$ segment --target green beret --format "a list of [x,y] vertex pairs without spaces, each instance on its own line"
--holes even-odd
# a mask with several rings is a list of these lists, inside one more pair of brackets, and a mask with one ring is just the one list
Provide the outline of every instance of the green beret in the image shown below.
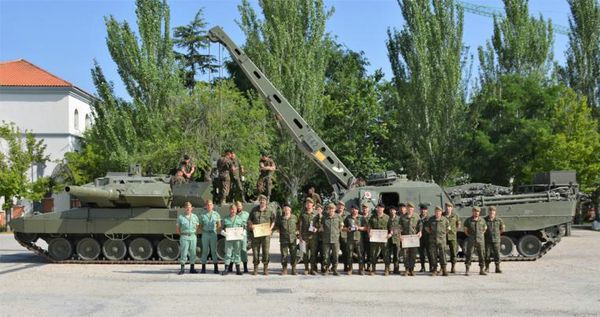
[[435,211],[439,211],[437,210],[442,211],[444,210],[440,207],[440,206],[436,206],[435,209]]

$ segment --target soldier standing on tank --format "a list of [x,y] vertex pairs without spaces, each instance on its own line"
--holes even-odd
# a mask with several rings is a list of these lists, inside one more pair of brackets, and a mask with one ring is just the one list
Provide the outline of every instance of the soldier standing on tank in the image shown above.
[[176,227],[176,232],[180,237],[180,271],[177,273],[180,275],[184,274],[184,268],[189,255],[190,269],[190,273],[194,274],[198,272],[194,268],[196,257],[197,235],[199,220],[197,216],[192,213],[192,206],[190,202],[185,202],[183,206],[184,208],[184,214],[178,216]]
[[317,251],[318,247],[317,226],[315,219],[316,212],[314,210],[314,201],[310,198],[305,198],[305,208],[303,213],[301,214],[299,222],[300,228],[300,241],[305,244],[305,251],[303,255],[304,269],[304,275],[315,275],[317,270]]
[[192,163],[190,156],[186,154],[186,155],[183,156],[183,159],[180,164],[178,168],[178,170],[182,172],[182,176],[184,177],[185,181],[185,182],[189,182],[191,180],[196,168],[195,164]]
[[[347,254],[347,232],[342,230],[340,233],[340,249],[342,253],[341,258],[341,260],[344,266],[344,272],[347,272],[348,268],[346,264],[347,262],[346,260],[348,255]],[[342,223],[346,216],[345,203],[342,201],[338,201],[337,205],[336,214],[338,214],[342,220]]]
[[[385,265],[384,274],[385,276],[389,275],[389,264],[387,261],[388,256],[387,247],[387,241],[385,242],[370,242],[371,260],[371,270],[368,275],[373,275],[376,271],[376,265],[380,254],[382,254],[385,261]],[[376,205],[376,213],[369,218],[368,225],[369,237],[372,230],[387,230],[389,220],[389,216],[384,213],[385,206],[381,202]]]
[[217,169],[219,181],[219,196],[220,204],[225,204],[230,192],[231,184],[231,176],[230,176],[232,169],[231,150],[227,149],[222,157],[217,160]]
[[449,220],[450,229],[448,230],[447,241],[449,249],[451,266],[451,273],[456,273],[455,268],[457,255],[458,251],[457,232],[461,227],[461,223],[460,218],[457,214],[453,212],[453,204],[449,202],[446,202],[445,207],[445,211],[444,216]]
[[[261,250],[262,252],[262,259],[264,275],[269,275],[268,268],[270,258],[270,235],[260,237],[253,237],[252,241],[253,261],[254,266],[253,275],[258,275],[258,268],[261,258]],[[258,196],[259,205],[253,208],[250,213],[248,221],[248,227],[252,232],[255,224],[269,223],[271,231],[273,230],[275,223],[275,213],[267,206],[267,197],[263,195]]]
[[450,226],[448,219],[442,215],[442,208],[436,205],[435,210],[435,214],[428,221],[426,230],[428,233],[430,240],[429,245],[429,249],[430,271],[432,276],[437,276],[437,264],[440,264],[443,276],[448,276],[446,265],[445,251],[447,244],[447,236]]
[[259,167],[260,173],[259,178],[257,184],[257,195],[266,195],[268,201],[270,198],[272,187],[272,178],[274,173],[276,169],[276,165],[272,158],[270,158],[268,154],[264,150],[261,154],[261,157],[259,161]]
[[306,197],[309,198],[311,198],[315,204],[321,204],[322,202],[320,195],[318,193],[317,194],[314,186],[310,186],[308,189]]
[[240,258],[243,265],[243,272],[248,274],[247,264],[248,260],[247,241],[248,237],[247,232],[247,222],[249,217],[249,213],[243,210],[243,204],[239,201],[237,201],[236,204],[237,211],[237,215],[243,220],[244,236],[243,240],[241,241],[240,254]]
[[[425,263],[428,259],[427,259],[429,251],[429,235],[427,231],[423,229],[421,239],[420,237],[419,255],[421,266],[420,272],[426,272]],[[420,204],[420,219],[422,223],[422,228],[427,228],[427,222],[429,219],[428,208],[428,204]]]
[[[370,241],[369,237],[368,230],[362,232],[362,243],[364,248],[363,253],[364,258],[363,260],[365,264],[365,271],[370,272],[371,257],[370,250],[371,250],[370,245]],[[371,209],[368,202],[364,202],[361,204],[362,212],[362,216],[367,224],[368,228],[368,222],[371,216]]]
[[359,275],[364,275],[364,260],[363,253],[362,232],[366,232],[368,228],[368,225],[364,217],[359,214],[358,206],[352,205],[350,214],[345,218],[343,231],[347,232],[347,252],[346,265],[348,268],[347,274],[352,276],[353,264],[353,252],[357,254],[359,265]]
[[329,203],[327,207],[327,214],[322,216],[319,223],[319,233],[321,234],[323,246],[323,267],[325,268],[324,275],[328,275],[330,270],[329,267],[330,263],[333,275],[338,275],[337,269],[338,261],[338,257],[340,245],[339,242],[341,230],[343,227],[343,219],[335,212],[336,208],[335,204]]
[[244,172],[244,168],[236,154],[232,151],[230,155],[231,161],[231,166],[230,179],[232,180],[231,199],[234,202],[239,196],[242,202],[246,203],[242,181],[243,174]]
[[388,231],[389,233],[388,238],[389,238],[387,247],[388,249],[388,257],[386,257],[386,267],[393,261],[394,266],[393,271],[394,274],[399,274],[399,259],[401,250],[401,241],[400,237],[401,231],[400,216],[397,215],[397,208],[394,206],[390,206],[389,211]]
[[297,248],[296,239],[298,232],[298,220],[296,216],[292,214],[290,205],[286,203],[283,206],[283,213],[277,220],[277,228],[279,232],[282,270],[282,275],[287,275],[288,271],[287,266],[289,255],[291,262],[291,275],[297,275],[296,267],[297,261]]
[[485,273],[489,272],[490,258],[493,257],[495,265],[495,273],[502,273],[500,266],[501,259],[500,256],[500,249],[501,235],[505,229],[504,221],[500,218],[496,217],[496,207],[490,206],[488,209],[488,215],[484,218],[487,226],[487,230],[485,234],[486,249],[485,264]]
[[218,267],[217,246],[217,242],[218,238],[217,233],[220,232],[221,222],[220,214],[212,210],[214,206],[212,200],[206,200],[206,212],[200,216],[200,227],[202,246],[202,253],[201,258],[202,268],[201,272],[202,274],[206,273],[206,266],[209,250],[210,247],[211,260],[214,265],[214,272],[215,274],[219,273]]
[[[405,216],[400,219],[401,223],[401,235],[416,235],[421,238],[422,234],[422,223],[417,215],[414,214],[414,204],[410,202],[407,204],[408,212]],[[416,259],[416,254],[419,247],[415,247],[411,248],[404,248],[404,254],[405,276],[415,276],[414,270]]]
[[468,238],[465,265],[466,268],[465,275],[468,276],[472,255],[474,248],[479,258],[480,275],[487,275],[484,270],[485,242],[484,236],[487,229],[486,221],[480,217],[481,208],[476,206],[472,208],[472,216],[466,219],[464,223],[464,232]]
[[[242,243],[242,240],[225,240],[225,246],[224,269],[221,275],[228,275],[231,264],[234,263],[236,268],[236,275],[242,275],[240,268],[240,251]],[[225,230],[221,233],[226,236],[227,234],[227,229],[236,228],[243,228],[246,226],[245,222],[243,218],[237,214],[237,208],[235,204],[231,204],[229,210],[229,215],[224,218],[222,222],[222,228]]]

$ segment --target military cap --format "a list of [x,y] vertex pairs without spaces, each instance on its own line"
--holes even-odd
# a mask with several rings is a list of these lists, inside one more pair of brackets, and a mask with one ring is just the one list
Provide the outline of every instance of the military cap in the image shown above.
[[412,208],[416,207],[415,206],[413,202],[408,202],[407,205],[407,207]]
[[334,203],[329,203],[327,206],[328,209],[332,208],[335,209],[336,207]]
[[267,197],[266,196],[261,194],[261,195],[258,196],[258,200],[260,201],[261,200],[267,200]]
[[340,201],[337,202],[339,206],[340,205],[344,205],[345,207],[345,203],[344,202],[340,200]]
[[186,155],[183,155],[183,159],[186,160],[190,159],[190,156],[188,154],[184,154]]
[[440,210],[438,211],[443,211],[443,210],[440,206],[436,206],[435,209],[435,211]]
[[446,202],[445,205],[447,207],[454,207],[452,203],[450,202]]
[[423,203],[421,204],[420,205],[420,209],[427,209],[429,208],[429,204],[427,203]]
[[402,202],[400,202],[399,205],[400,209],[402,207],[406,207],[406,204]]
[[383,202],[379,202],[376,206],[376,207],[380,207],[385,208],[385,204],[384,206]]
[[364,202],[360,205],[363,207],[370,207],[368,203],[366,202]]
[[388,209],[393,210],[391,209],[395,210],[399,210],[398,209],[396,206],[392,205],[388,207],[390,208]]
[[349,207],[352,209],[359,209],[359,207],[355,204],[353,204]]
[[320,204],[316,204],[315,209],[322,208],[324,207]]
[[480,212],[481,210],[481,208],[477,206],[474,206],[472,209],[472,211],[475,211]]
[[308,202],[315,204],[314,203],[314,202],[312,198],[308,197],[305,199],[305,203]]

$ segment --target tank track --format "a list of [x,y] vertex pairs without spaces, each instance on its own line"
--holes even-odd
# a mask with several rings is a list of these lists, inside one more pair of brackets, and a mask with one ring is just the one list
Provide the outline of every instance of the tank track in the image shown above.
[[[127,264],[172,265],[179,264],[179,261],[151,260],[140,261],[134,260],[121,260],[117,261],[105,260],[78,260],[72,259],[59,261],[52,258],[47,251],[43,249],[31,242],[26,242],[19,239],[15,233],[15,239],[23,247],[46,259],[49,263],[64,264]],[[535,261],[541,258],[555,246],[557,245],[560,240],[555,241],[547,241],[542,247],[539,254],[535,257],[515,256],[503,257],[502,262],[512,262]],[[462,257],[457,257],[458,262],[464,262],[466,258]],[[220,264],[223,261],[219,261]]]

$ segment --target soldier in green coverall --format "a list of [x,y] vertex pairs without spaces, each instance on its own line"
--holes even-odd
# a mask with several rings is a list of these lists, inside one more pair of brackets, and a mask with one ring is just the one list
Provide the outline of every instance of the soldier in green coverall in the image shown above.
[[[234,263],[236,268],[236,275],[242,275],[240,268],[240,249],[242,244],[242,240],[226,240],[225,244],[225,248],[224,269],[221,275],[227,275],[229,272],[228,267],[230,263]],[[223,230],[222,234],[227,237],[228,232],[227,231],[228,229],[237,228],[244,228],[246,224],[245,219],[237,214],[237,208],[235,204],[232,204],[229,209],[229,215],[225,217],[222,221],[222,226]]]
[[200,230],[202,235],[201,239],[202,243],[202,253],[201,258],[202,268],[201,273],[206,273],[206,266],[210,246],[211,259],[214,265],[214,272],[215,274],[219,273],[218,269],[217,246],[217,234],[220,230],[221,223],[221,219],[219,214],[213,210],[213,204],[212,200],[207,200],[206,205],[206,212],[200,216]]
[[186,202],[184,205],[184,214],[178,217],[176,225],[176,232],[180,237],[180,267],[179,275],[184,274],[184,268],[189,254],[190,270],[191,274],[197,273],[194,267],[194,265],[196,258],[197,233],[199,222],[198,217],[192,213],[192,206],[190,202]]

